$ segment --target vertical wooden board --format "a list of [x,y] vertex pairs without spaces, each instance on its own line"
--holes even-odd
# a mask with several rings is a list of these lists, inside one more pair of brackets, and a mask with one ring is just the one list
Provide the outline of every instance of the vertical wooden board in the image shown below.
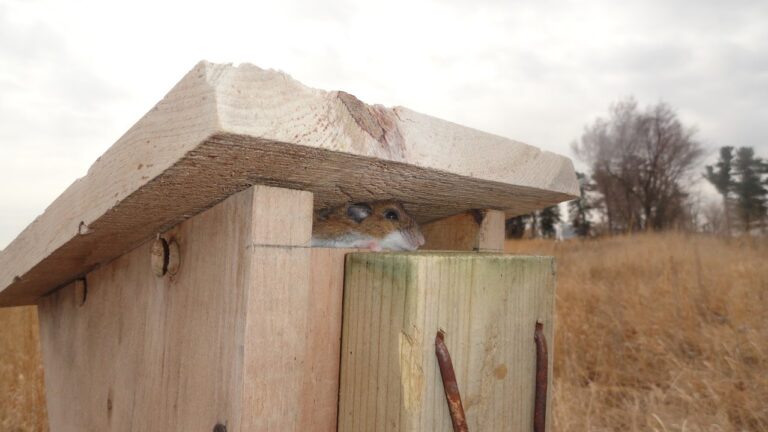
[[479,251],[486,252],[503,252],[504,242],[504,228],[505,216],[504,212],[496,210],[473,210],[427,223],[422,228],[426,242],[422,249],[428,250]]
[[[537,319],[544,323],[550,350],[552,346],[552,312],[554,293],[553,258],[508,256],[493,254],[421,254],[351,254],[348,259],[345,287],[340,394],[340,431],[451,431],[451,424],[434,350],[435,333],[441,328],[446,331],[446,343],[450,351],[461,391],[470,430],[528,431],[532,429],[535,352],[533,333]],[[380,314],[370,313],[378,309],[389,312]]]
[[306,355],[306,331],[309,323],[306,314],[310,289],[310,248],[282,248],[254,247],[251,252],[252,274],[247,303],[248,315],[246,321],[244,349],[245,353],[243,397],[247,412],[243,419],[243,430],[252,431],[284,430],[288,431],[297,430],[298,408],[303,380],[301,374]]
[[299,406],[302,407],[298,421],[298,431],[309,430],[321,432],[336,431],[337,423],[340,354],[345,255],[353,249],[336,249],[314,248],[311,251],[310,289],[307,307],[308,325],[306,329],[306,355],[302,378]]
[[231,430],[238,430],[242,382],[242,344],[244,316],[243,308],[249,265],[247,246],[250,240],[252,194],[250,190],[236,195],[164,234],[178,242],[181,252],[181,268],[175,276],[156,277],[151,270],[149,242],[87,275],[87,292],[84,305],[74,283],[41,300],[39,310],[49,419],[52,431],[211,430],[217,422],[226,423]]
[[[335,313],[332,298],[334,288],[341,289],[341,285],[330,268],[318,278],[313,277],[313,251],[307,247],[311,239],[313,201],[312,193],[258,186],[254,189],[252,242],[249,246],[250,270],[246,303],[245,333],[243,342],[244,362],[242,390],[243,404],[242,431],[301,430],[299,425],[317,417],[319,424],[325,425],[317,430],[331,430],[335,425],[335,408],[337,397],[323,388],[324,384],[336,385],[338,364],[332,372],[331,383],[326,381],[329,368],[335,367],[326,361],[327,353],[309,351],[319,347],[311,344],[314,330],[321,341],[334,332],[333,326],[317,326],[320,312]],[[322,290],[330,303],[314,304],[316,290]],[[343,257],[317,255],[317,261],[336,261],[341,265]],[[339,310],[336,318],[341,319]],[[317,369],[316,362],[322,363]]]
[[248,314],[245,339],[244,412],[242,431],[300,431],[309,430],[321,432],[336,430],[344,257],[348,250],[332,249],[254,247],[252,255],[252,280],[247,302]]
[[504,252],[505,232],[505,226],[506,216],[503,211],[495,210],[486,210],[484,216],[480,231],[478,234],[478,250],[482,252]]
[[[228,430],[307,430],[334,430],[336,419],[341,297],[343,278],[343,250],[315,251],[307,247],[311,233],[312,199],[311,193],[258,186],[235,195],[162,235],[179,243],[181,262],[178,274],[156,278],[150,267],[150,241],[86,276],[87,290],[78,281],[41,300],[40,317],[51,429],[70,431],[90,430],[212,430],[216,423],[226,424]],[[312,273],[311,263],[321,270]]]
[[277,188],[264,186],[253,186],[253,225],[252,240],[255,245],[310,246],[312,226],[313,196],[310,192]]
[[[379,260],[362,263],[348,256],[345,279],[339,411],[339,431],[399,430],[402,419],[407,420],[408,416],[402,416],[419,400],[423,385],[421,373],[409,374],[411,365],[417,368],[421,363],[421,349],[412,349],[414,341],[421,337],[408,330],[418,331],[418,328],[401,325],[406,318],[407,278],[415,273],[402,267],[412,263],[399,261],[392,254],[381,254]],[[391,391],[376,391],[377,387],[383,383],[393,386]],[[359,266],[365,266],[365,271],[361,271]],[[350,262],[356,270],[350,270]],[[378,310],[377,314],[372,314],[371,310]]]

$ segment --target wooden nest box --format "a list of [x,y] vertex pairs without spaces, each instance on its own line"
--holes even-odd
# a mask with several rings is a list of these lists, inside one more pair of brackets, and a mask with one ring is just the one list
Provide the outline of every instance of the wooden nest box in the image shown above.
[[[467,421],[471,432],[532,430],[537,368],[533,329],[539,321],[550,344],[547,370],[551,371],[554,277],[553,258],[503,255],[504,217],[526,213],[576,197],[578,188],[572,165],[567,158],[399,107],[369,106],[348,93],[309,89],[285,74],[244,64],[237,67],[201,62],[61,195],[0,254],[0,306],[38,305],[49,419],[51,431],[451,431],[451,419],[435,351],[435,332],[444,331]],[[313,210],[345,202],[396,199],[421,223],[427,244],[414,253],[379,253],[310,247]]]

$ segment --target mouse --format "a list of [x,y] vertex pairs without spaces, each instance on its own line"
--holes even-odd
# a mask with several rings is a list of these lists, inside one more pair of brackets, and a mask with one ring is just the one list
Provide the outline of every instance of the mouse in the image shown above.
[[316,211],[313,218],[313,228],[311,244],[313,247],[360,248],[375,251],[389,250],[398,251],[412,251],[417,249],[425,243],[424,237],[415,219],[405,211],[404,207],[398,202],[389,200],[371,202],[349,203]]

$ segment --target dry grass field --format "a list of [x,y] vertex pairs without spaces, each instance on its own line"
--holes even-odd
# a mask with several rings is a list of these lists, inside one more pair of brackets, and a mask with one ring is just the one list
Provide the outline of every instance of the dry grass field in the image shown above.
[[20,307],[16,308],[0,309],[0,432],[47,431],[47,426],[43,385],[43,375],[38,336],[37,314],[35,307]]
[[[669,233],[556,243],[542,240],[511,241],[506,246],[513,253],[556,255],[558,262],[558,285],[555,351],[554,431],[768,431],[768,242],[764,239],[720,239],[711,237]],[[0,309],[0,431],[33,431],[46,429],[34,309]]]
[[508,242],[508,250],[516,253],[556,255],[558,268],[556,316],[554,419],[555,431],[768,431],[768,242],[764,239],[733,239],[728,241],[712,237],[669,233],[557,243],[546,241]]

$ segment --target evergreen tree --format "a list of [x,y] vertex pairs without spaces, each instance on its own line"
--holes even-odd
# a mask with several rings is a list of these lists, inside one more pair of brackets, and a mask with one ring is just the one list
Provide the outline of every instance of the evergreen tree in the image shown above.
[[544,209],[539,212],[539,220],[542,236],[546,238],[550,238],[555,236],[556,232],[555,226],[560,220],[560,213],[558,204]]
[[763,160],[762,167],[762,175],[765,175],[763,182],[764,185],[768,186],[768,160]]
[[525,233],[527,222],[531,215],[522,215],[513,217],[506,220],[505,225],[506,237],[518,239],[522,238]]
[[589,181],[588,177],[583,173],[577,172],[576,174],[579,182],[580,194],[580,198],[574,200],[569,202],[569,212],[572,226],[578,236],[585,237],[590,235],[591,227],[591,222],[588,217],[593,207],[586,194],[593,186]]
[[754,150],[750,147],[740,147],[737,152],[734,164],[734,169],[735,173],[738,177],[738,181],[734,185],[734,191],[737,198],[737,204],[738,215],[744,231],[749,232],[755,222],[764,222],[766,217],[766,203],[768,196],[768,190],[764,185],[764,181],[761,177],[765,170],[765,162],[760,158],[755,157]]
[[731,210],[729,204],[729,197],[734,187],[734,181],[732,177],[732,168],[734,154],[733,153],[734,148],[730,146],[725,146],[720,148],[720,158],[714,166],[706,166],[706,171],[704,175],[707,180],[712,183],[723,198],[723,205],[725,220],[726,232],[730,234],[730,216]]

